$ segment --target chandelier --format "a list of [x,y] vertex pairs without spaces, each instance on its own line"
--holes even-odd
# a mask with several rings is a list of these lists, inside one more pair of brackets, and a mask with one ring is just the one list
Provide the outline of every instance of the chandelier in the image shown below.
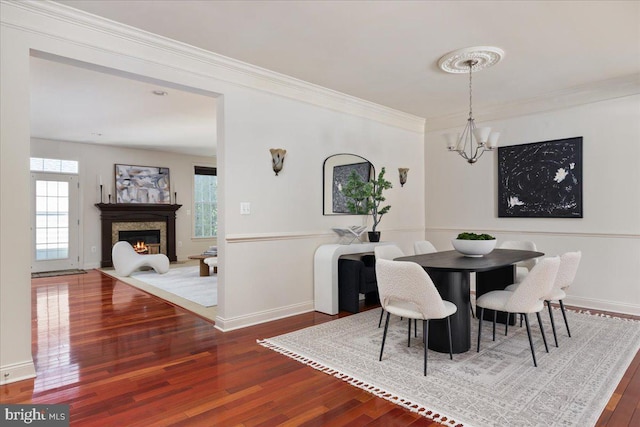
[[442,57],[438,64],[443,71],[454,73],[469,72],[469,115],[462,133],[449,133],[444,135],[447,142],[448,151],[456,152],[469,163],[473,164],[487,151],[491,151],[497,148],[497,143],[500,133],[492,131],[490,127],[477,127],[473,118],[472,101],[472,73],[494,65],[502,59],[504,53],[500,48],[483,46],[461,49],[450,53]]

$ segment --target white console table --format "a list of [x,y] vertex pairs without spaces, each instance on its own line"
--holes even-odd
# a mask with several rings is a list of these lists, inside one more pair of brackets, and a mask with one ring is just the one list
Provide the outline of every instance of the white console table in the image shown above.
[[343,255],[372,253],[377,246],[393,244],[393,242],[379,242],[375,243],[356,243],[347,245],[333,244],[321,245],[316,251],[314,257],[314,310],[332,315],[338,314],[339,310],[338,287],[338,259]]

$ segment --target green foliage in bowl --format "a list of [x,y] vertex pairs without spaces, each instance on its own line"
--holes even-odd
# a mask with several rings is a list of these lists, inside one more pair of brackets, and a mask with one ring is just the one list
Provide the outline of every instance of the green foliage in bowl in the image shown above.
[[480,234],[465,232],[458,234],[457,239],[462,240],[493,240],[497,239],[495,237],[488,234]]

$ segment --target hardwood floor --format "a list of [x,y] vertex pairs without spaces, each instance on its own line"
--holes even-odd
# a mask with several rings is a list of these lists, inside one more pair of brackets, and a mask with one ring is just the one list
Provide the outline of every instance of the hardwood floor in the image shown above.
[[[330,316],[314,312],[222,334],[204,320],[123,283],[95,271],[85,274],[32,280],[33,353],[38,377],[0,387],[0,402],[5,403],[69,403],[72,425],[109,426],[377,426],[441,426],[435,423],[334,378],[258,345],[256,339],[273,336],[334,319],[348,314]],[[596,425],[613,427],[640,425],[640,354],[637,354]]]

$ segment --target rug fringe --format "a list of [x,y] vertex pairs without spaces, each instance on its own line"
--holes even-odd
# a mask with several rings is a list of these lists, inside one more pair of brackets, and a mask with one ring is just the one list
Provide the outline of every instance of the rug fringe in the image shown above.
[[355,377],[341,373],[337,370],[314,361],[304,356],[281,347],[270,342],[267,339],[263,340],[256,340],[259,345],[279,353],[322,372],[333,376],[352,385],[407,409],[424,417],[444,425],[455,427],[472,427],[455,421],[455,420],[436,411],[431,410],[421,405],[415,404],[409,400],[396,395],[376,386],[370,384]]

